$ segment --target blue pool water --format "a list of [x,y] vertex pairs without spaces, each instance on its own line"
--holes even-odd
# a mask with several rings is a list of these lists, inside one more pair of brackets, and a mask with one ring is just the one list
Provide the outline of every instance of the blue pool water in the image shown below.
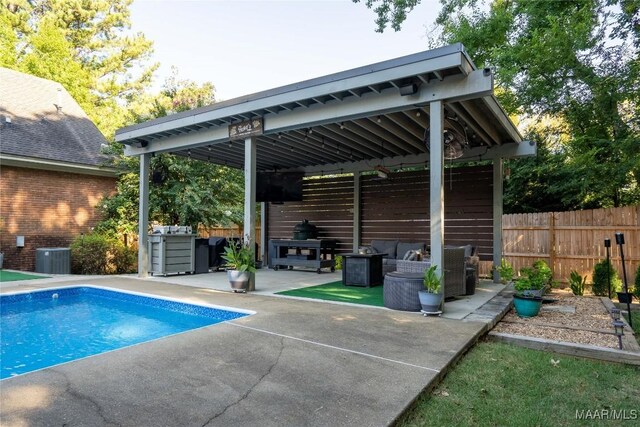
[[1,345],[0,364],[0,380],[62,363],[209,325],[246,316],[248,313],[237,312],[90,287],[75,287],[0,296],[0,341]]

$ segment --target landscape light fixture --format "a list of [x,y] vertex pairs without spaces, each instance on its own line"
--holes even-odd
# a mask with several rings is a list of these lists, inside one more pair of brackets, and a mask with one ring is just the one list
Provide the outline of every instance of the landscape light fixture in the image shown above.
[[614,321],[619,320],[620,320],[621,312],[621,310],[617,308],[612,308],[610,314],[612,318]]
[[622,337],[624,334],[624,324],[621,320],[617,320],[613,322],[614,332],[615,330],[615,335],[618,337],[619,349],[622,349]]
[[633,328],[632,320],[630,302],[631,299],[629,293],[627,278],[623,246],[625,243],[624,234],[619,232],[618,231],[615,235],[616,242],[619,246],[623,275],[624,285],[624,291],[628,297],[626,302],[627,306],[627,311],[629,314],[629,325]]
[[610,260],[610,253],[611,241],[609,238],[605,238],[604,241],[604,245],[606,249],[607,271],[608,296],[609,299],[611,299],[611,290],[610,265],[611,267]]

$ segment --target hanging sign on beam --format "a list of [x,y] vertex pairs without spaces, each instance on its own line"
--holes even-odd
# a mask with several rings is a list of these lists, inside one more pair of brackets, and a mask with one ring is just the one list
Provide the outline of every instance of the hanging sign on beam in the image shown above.
[[232,124],[228,126],[229,133],[229,137],[231,140],[242,139],[246,137],[253,136],[258,136],[263,134],[263,118],[254,118],[238,123]]

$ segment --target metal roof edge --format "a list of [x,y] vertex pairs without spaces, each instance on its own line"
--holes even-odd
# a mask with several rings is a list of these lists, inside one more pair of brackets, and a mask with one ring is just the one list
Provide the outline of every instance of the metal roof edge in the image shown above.
[[219,102],[199,108],[177,113],[117,129],[115,135],[137,130],[199,114],[205,113],[226,107],[238,105],[290,92],[345,79],[404,65],[436,58],[457,53],[462,53],[475,70],[476,68],[466,52],[461,42],[384,61],[326,75],[266,90]]

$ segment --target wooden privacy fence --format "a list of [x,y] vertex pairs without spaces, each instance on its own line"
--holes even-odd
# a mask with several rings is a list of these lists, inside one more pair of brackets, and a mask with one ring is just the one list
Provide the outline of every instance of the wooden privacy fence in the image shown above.
[[611,239],[611,256],[612,264],[622,279],[622,265],[618,246],[615,241],[615,232],[622,232],[625,237],[624,254],[629,286],[633,286],[636,270],[640,262],[640,206],[592,210],[527,214],[503,215],[503,255],[513,266],[516,272],[523,267],[532,265],[535,260],[542,259],[548,262],[554,274],[554,279],[564,282],[568,282],[571,270],[575,270],[584,276],[588,276],[587,282],[591,282],[594,265],[606,257],[604,242],[605,237]]

